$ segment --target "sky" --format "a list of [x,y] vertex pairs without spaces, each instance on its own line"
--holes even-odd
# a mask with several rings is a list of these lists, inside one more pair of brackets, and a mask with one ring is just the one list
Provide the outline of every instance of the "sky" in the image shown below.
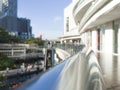
[[64,19],[64,8],[65,8],[73,1],[71,0],[18,0],[18,17],[26,18],[31,20],[32,32],[36,38],[37,37],[40,35],[42,35],[43,39],[56,39],[61,36],[63,35],[64,28],[63,24],[64,22],[63,17]]

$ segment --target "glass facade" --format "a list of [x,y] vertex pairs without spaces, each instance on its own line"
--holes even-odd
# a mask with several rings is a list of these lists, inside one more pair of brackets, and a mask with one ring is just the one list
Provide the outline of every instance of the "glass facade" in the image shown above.
[[17,17],[17,0],[0,0],[0,17],[9,16]]

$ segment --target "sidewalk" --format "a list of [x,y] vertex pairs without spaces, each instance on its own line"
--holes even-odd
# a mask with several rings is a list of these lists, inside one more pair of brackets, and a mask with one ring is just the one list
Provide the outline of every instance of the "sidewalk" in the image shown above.
[[[6,76],[10,76],[15,75],[18,73],[24,74],[22,73],[27,73],[28,71],[23,71],[20,69],[12,69],[14,70],[9,70],[9,72],[6,72],[6,70],[0,71],[0,77],[4,72]],[[31,72],[38,70],[35,68],[33,68],[29,71]]]

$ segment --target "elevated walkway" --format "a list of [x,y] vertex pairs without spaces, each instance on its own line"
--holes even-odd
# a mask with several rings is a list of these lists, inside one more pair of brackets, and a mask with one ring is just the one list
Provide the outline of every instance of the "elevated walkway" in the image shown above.
[[0,54],[2,54],[8,56],[9,58],[16,59],[27,59],[31,58],[44,57],[43,54],[43,49],[38,47],[36,44],[0,44]]
[[80,51],[72,56],[68,58],[59,64],[48,70],[43,74],[38,76],[37,80],[35,80],[23,85],[16,90],[106,90],[105,85],[103,78],[101,69],[99,65],[96,57],[94,53],[91,49],[85,49],[85,48],[81,51]]

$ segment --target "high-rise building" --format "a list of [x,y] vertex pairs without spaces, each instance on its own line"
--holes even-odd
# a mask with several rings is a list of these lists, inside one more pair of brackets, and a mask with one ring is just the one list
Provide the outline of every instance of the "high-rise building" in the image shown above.
[[30,20],[25,18],[18,18],[17,15],[17,0],[0,0],[0,26],[1,26],[6,29],[11,33],[21,37],[22,39],[26,39],[32,37],[32,28],[30,24]]
[[30,20],[25,18],[17,18],[17,29],[18,33],[16,33],[20,36],[21,36],[22,39],[26,39],[32,37],[32,28],[30,24]]
[[0,0],[0,18],[7,16],[10,16],[17,17],[17,0]]

